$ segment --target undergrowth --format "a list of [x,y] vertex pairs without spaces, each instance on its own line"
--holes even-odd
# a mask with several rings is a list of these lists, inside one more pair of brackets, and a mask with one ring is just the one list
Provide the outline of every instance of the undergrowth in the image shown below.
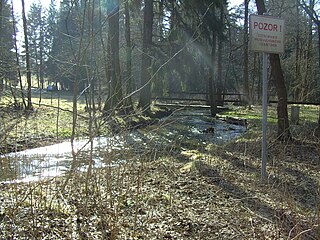
[[[290,142],[279,142],[275,140],[276,132],[275,124],[270,120],[268,131],[268,150],[267,179],[261,181],[260,172],[260,146],[261,142],[259,108],[255,106],[253,110],[246,110],[239,108],[224,114],[230,116],[244,117],[248,119],[248,131],[243,136],[222,145],[211,144],[201,145],[185,143],[183,139],[179,139],[159,145],[146,135],[149,145],[135,144],[129,149],[105,149],[100,151],[106,166],[102,168],[93,168],[92,156],[87,152],[88,167],[81,169],[74,168],[63,177],[57,177],[35,182],[0,184],[0,239],[7,239],[238,239],[320,239],[320,178],[319,139],[312,135],[317,123],[310,113],[303,114],[299,125],[293,125],[291,131],[295,140]],[[23,115],[11,131],[15,139],[22,139],[32,134],[56,137],[55,120],[52,127],[46,127],[47,122],[55,118],[55,109],[39,107],[34,114],[25,119]],[[68,135],[70,120],[61,116],[61,127],[58,132]],[[161,134],[161,125],[153,125],[152,135]],[[84,121],[79,126],[79,132],[86,133]],[[3,116],[2,121],[10,115]],[[309,111],[317,111],[315,107]]]

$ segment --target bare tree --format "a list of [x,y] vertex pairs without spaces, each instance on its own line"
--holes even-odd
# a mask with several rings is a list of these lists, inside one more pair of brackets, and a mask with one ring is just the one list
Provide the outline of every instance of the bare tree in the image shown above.
[[[315,2],[314,0],[310,0],[308,5],[305,0],[302,0],[301,5],[304,10],[317,27],[318,37],[318,59],[319,69],[320,67],[320,17],[318,13],[316,11],[314,7],[315,7]],[[317,83],[317,88],[320,88],[320,82],[319,77]],[[316,100],[320,102],[320,94],[318,94],[318,99]]]
[[[314,8],[315,4],[314,0],[310,0],[309,5],[303,0],[301,4],[301,5],[305,11],[317,27],[318,37],[318,57],[319,69],[320,67],[320,17],[318,13],[316,12]],[[317,131],[317,135],[320,135],[320,110],[319,112],[318,124]],[[320,87],[320,81],[318,76],[317,81],[317,89],[319,89]],[[316,99],[319,103],[320,101],[320,94],[318,94]],[[319,90],[318,91],[319,93]]]
[[26,63],[27,81],[27,103],[26,110],[31,111],[33,110],[32,102],[31,89],[32,84],[31,73],[30,59],[29,52],[29,47],[27,29],[27,23],[25,11],[25,5],[24,0],[21,0],[22,6],[22,17],[23,21],[24,39],[25,43],[26,59]]
[[250,106],[251,102],[251,97],[249,87],[249,69],[248,71],[249,65],[249,61],[248,54],[249,56],[248,45],[248,17],[249,7],[248,7],[250,0],[244,0],[245,11],[244,14],[244,45],[243,52],[244,56],[243,65],[243,85],[244,91],[246,95],[246,101]]

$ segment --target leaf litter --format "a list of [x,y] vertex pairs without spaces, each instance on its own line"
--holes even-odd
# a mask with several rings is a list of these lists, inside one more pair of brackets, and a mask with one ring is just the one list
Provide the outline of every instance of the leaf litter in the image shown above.
[[[268,142],[268,178],[263,182],[260,178],[260,139],[250,136],[233,140],[223,145],[198,145],[184,142],[180,140],[178,146],[164,146],[160,149],[155,148],[142,151],[124,153],[130,161],[122,162],[116,166],[109,166],[99,169],[91,169],[86,172],[75,171],[67,173],[68,181],[63,176],[36,182],[4,184],[0,184],[0,239],[7,239],[222,239],[320,239],[320,171],[319,146],[317,141],[309,140],[286,142]],[[113,153],[106,150],[105,159],[114,159]]]

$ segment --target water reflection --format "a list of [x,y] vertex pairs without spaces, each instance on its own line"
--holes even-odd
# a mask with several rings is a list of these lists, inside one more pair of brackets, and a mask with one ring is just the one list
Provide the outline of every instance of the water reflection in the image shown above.
[[[127,160],[125,154],[126,150],[138,154],[142,154],[149,148],[161,150],[176,141],[190,140],[203,144],[213,143],[220,144],[239,136],[246,130],[244,126],[231,125],[219,120],[214,120],[208,117],[208,112],[200,111],[184,111],[178,112],[172,116],[165,118],[155,125],[142,129],[107,137],[97,137],[92,140],[92,159],[94,162],[94,167],[99,168],[112,165],[116,165]],[[25,182],[38,180],[43,178],[59,176],[63,174],[70,169],[71,163],[73,158],[72,153],[71,143],[67,141],[58,144],[11,153],[0,156],[0,181],[4,182],[21,181]],[[90,157],[91,141],[84,139],[75,142],[75,150],[77,153],[77,169],[80,171],[86,170]],[[114,152],[112,160],[108,157],[112,151]],[[212,128],[211,132],[205,131]]]

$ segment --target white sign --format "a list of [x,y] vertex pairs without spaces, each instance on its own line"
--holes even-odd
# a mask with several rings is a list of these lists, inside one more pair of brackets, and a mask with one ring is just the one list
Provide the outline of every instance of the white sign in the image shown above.
[[284,53],[284,20],[268,16],[260,15],[250,15],[249,34],[250,32],[250,49],[253,51],[271,53]]

